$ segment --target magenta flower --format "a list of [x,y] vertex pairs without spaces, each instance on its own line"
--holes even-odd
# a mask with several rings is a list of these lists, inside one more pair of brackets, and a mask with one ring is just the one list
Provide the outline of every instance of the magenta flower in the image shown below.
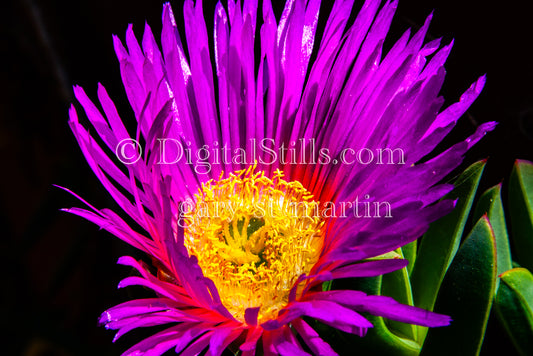
[[[384,56],[381,49],[398,2],[388,2],[380,8],[380,0],[367,0],[353,24],[347,23],[354,0],[336,0],[324,31],[314,62],[310,64],[321,0],[288,0],[278,24],[269,0],[262,2],[263,25],[256,31],[258,1],[228,2],[227,10],[218,2],[214,22],[214,66],[201,1],[185,0],[184,13],[187,47],[183,46],[170,5],[164,5],[161,52],[147,24],[140,47],[130,25],[126,37],[127,50],[116,36],[114,40],[124,86],[137,121],[137,132],[129,134],[103,86],[97,88],[101,110],[95,106],[80,87],[74,87],[75,95],[102,142],[111,150],[106,152],[80,123],[74,105],[70,110],[70,125],[91,168],[122,209],[137,224],[133,228],[109,209],[69,209],[149,255],[155,268],[129,257],[121,257],[118,263],[135,268],[140,275],[125,278],[119,286],[143,285],[157,293],[153,298],[128,301],[104,312],[99,321],[117,332],[115,339],[135,328],[169,324],[167,328],[129,348],[123,355],[159,355],[172,348],[181,355],[195,355],[207,349],[206,355],[220,355],[231,343],[249,356],[262,344],[264,355],[336,355],[334,351],[301,317],[310,317],[337,329],[362,336],[373,325],[359,313],[368,313],[403,322],[433,327],[449,325],[449,317],[401,304],[388,297],[367,295],[355,290],[322,291],[322,283],[335,279],[376,276],[405,267],[409,261],[382,256],[422,236],[430,223],[453,210],[453,201],[438,201],[453,187],[438,183],[461,163],[463,156],[495,123],[484,124],[469,138],[438,154],[433,151],[479,94],[486,80],[482,77],[465,92],[459,102],[441,111],[444,100],[438,95],[445,76],[443,65],[453,45],[441,47],[439,39],[423,45],[431,16],[413,37],[408,30]],[[254,36],[260,36],[260,62],[255,68]]]

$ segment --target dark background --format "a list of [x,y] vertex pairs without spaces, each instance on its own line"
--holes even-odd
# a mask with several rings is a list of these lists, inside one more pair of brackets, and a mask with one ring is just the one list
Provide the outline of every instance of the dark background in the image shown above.
[[[115,264],[118,257],[125,254],[140,255],[107,233],[80,218],[60,212],[59,208],[81,205],[75,199],[51,185],[56,184],[68,187],[86,197],[97,207],[116,207],[87,166],[67,124],[67,110],[73,99],[71,85],[80,83],[92,98],[96,97],[97,82],[102,82],[116,103],[122,118],[133,118],[120,82],[119,66],[113,51],[111,33],[123,37],[128,23],[133,23],[139,39],[146,18],[158,38],[161,28],[160,16],[162,8],[160,1],[112,0],[26,0],[3,2],[1,6],[0,69],[0,155],[2,171],[0,189],[0,212],[2,276],[2,322],[8,327],[7,342],[2,345],[7,355],[117,355],[139,340],[139,334],[111,344],[112,333],[97,325],[97,318],[105,309],[143,293],[137,289],[117,290],[116,285],[130,270]],[[442,93],[451,105],[480,74],[488,73],[488,81],[484,91],[446,141],[448,145],[466,137],[481,122],[495,120],[502,123],[468,154],[464,166],[482,158],[490,158],[481,188],[507,181],[515,158],[533,159],[533,31],[529,1],[509,1],[505,3],[490,3],[486,1],[430,0],[401,0],[388,40],[396,40],[407,27],[418,28],[434,8],[435,15],[427,40],[444,36],[445,44],[455,37],[455,46],[447,63],[448,75]],[[215,1],[205,0],[206,23],[211,23]],[[177,19],[181,21],[182,0],[172,2]],[[325,0],[321,13],[323,20],[332,4]],[[283,4],[275,4],[278,17]]]

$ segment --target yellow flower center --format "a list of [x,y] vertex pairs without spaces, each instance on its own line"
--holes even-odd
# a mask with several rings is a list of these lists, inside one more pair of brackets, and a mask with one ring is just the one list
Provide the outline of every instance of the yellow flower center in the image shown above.
[[260,307],[258,321],[262,322],[277,317],[278,313],[288,302],[289,292],[300,275],[309,272],[318,259],[322,246],[322,237],[321,230],[323,222],[319,215],[319,204],[312,200],[313,196],[297,181],[288,182],[282,179],[283,173],[277,169],[272,180],[266,177],[263,172],[254,172],[254,166],[231,174],[228,178],[204,183],[196,196],[196,203],[194,209],[186,214],[185,244],[189,254],[196,256],[205,276],[214,282],[224,305],[236,319],[243,321],[245,309]]

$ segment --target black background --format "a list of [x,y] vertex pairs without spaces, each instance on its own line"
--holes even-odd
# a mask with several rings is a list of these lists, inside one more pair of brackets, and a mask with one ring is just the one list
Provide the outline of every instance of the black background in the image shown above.
[[[67,124],[67,110],[73,99],[71,85],[81,84],[92,98],[96,97],[97,82],[102,82],[116,103],[123,118],[133,118],[121,84],[118,63],[113,51],[111,33],[123,38],[128,23],[133,23],[139,39],[146,19],[158,38],[161,28],[161,1],[105,0],[26,0],[3,2],[1,11],[0,162],[1,167],[0,202],[2,281],[2,321],[8,328],[8,341],[1,346],[10,355],[118,355],[142,336],[139,332],[112,345],[112,333],[97,325],[97,318],[105,309],[145,292],[137,289],[117,290],[115,285],[130,271],[115,264],[118,257],[125,254],[140,256],[136,251],[86,221],[59,211],[61,207],[81,206],[76,200],[51,184],[67,186],[87,198],[98,207],[116,207],[87,166]],[[487,85],[480,97],[463,118],[442,147],[465,138],[479,123],[494,120],[501,124],[469,153],[462,167],[479,159],[489,158],[482,189],[507,180],[515,158],[533,159],[533,31],[529,0],[493,3],[485,1],[431,0],[401,0],[392,26],[388,47],[409,27],[418,28],[434,8],[435,15],[426,40],[443,37],[445,44],[455,37],[455,46],[446,66],[448,74],[442,93],[451,105],[480,74],[488,73]],[[215,1],[205,1],[206,23],[212,22]],[[181,22],[182,0],[172,2],[175,14]],[[321,16],[323,20],[332,4],[324,0]],[[274,4],[278,17],[283,4]],[[489,334],[503,337],[489,326]]]

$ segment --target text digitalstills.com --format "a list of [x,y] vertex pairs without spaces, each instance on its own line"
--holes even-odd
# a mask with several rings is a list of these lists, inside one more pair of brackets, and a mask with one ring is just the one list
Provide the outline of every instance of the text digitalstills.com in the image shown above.
[[[341,150],[334,156],[329,148],[317,147],[315,139],[300,139],[296,141],[292,141],[288,144],[282,143],[277,146],[275,140],[267,138],[260,140],[250,139],[244,148],[229,148],[226,144],[222,146],[216,141],[209,145],[204,145],[196,149],[191,149],[191,142],[185,142],[172,138],[157,138],[157,146],[152,150],[158,152],[157,164],[165,165],[182,163],[193,166],[197,174],[210,174],[213,165],[244,164],[253,164],[257,162],[264,165],[271,165],[277,163],[284,165],[289,164],[295,165],[314,164],[322,165],[337,164],[352,165],[356,164],[365,165],[374,164],[378,165],[405,164],[405,155],[402,148],[345,148]],[[117,158],[124,164],[134,164],[142,157],[143,151],[141,144],[135,139],[128,138],[120,141],[115,150]]]
[[[277,145],[275,140],[266,138],[259,141],[250,138],[245,148],[230,149],[226,144],[222,146],[216,141],[209,145],[204,145],[196,149],[191,148],[192,143],[171,138],[158,138],[156,146],[150,150],[157,155],[155,163],[162,165],[183,164],[192,165],[196,174],[210,174],[213,165],[225,165],[234,164],[249,165],[258,163],[264,165],[282,164],[303,165],[335,165],[339,164],[350,165],[401,165],[405,164],[405,154],[402,148],[343,148],[334,156],[329,148],[317,147],[316,139],[301,139]],[[352,201],[336,203],[330,202],[318,203],[310,210],[295,203],[283,204],[284,216],[311,218],[346,218],[352,216],[356,218],[392,218],[391,203],[384,201],[375,201],[366,193],[362,198],[357,197]],[[185,219],[219,218],[219,211],[235,212],[240,208],[232,202],[216,202],[209,206],[204,203],[196,204],[191,200],[180,203],[178,224],[184,228]],[[143,148],[137,140],[129,138],[120,141],[115,150],[116,156],[123,164],[130,165],[140,160],[143,154]],[[254,218],[261,219],[273,215],[280,211],[280,206],[274,209],[274,205],[280,203],[272,201],[263,206],[257,206],[254,210]]]

